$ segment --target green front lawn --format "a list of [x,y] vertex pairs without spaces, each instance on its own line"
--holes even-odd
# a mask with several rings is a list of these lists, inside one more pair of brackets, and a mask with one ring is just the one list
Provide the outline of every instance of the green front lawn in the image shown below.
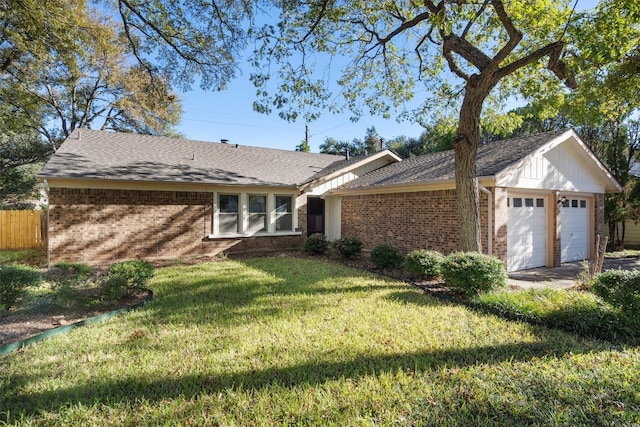
[[640,349],[617,347],[603,341],[592,341],[566,333],[477,313],[463,307],[437,301],[408,286],[321,261],[283,258],[267,258],[158,269],[151,285],[157,298],[140,310],[42,342],[0,359],[0,423],[47,425],[434,425],[627,425],[640,422]]

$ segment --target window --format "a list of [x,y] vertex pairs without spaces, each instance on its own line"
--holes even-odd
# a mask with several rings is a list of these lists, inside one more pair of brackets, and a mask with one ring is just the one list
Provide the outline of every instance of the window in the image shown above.
[[568,199],[564,199],[562,202],[562,207],[570,207],[570,201]]
[[220,234],[239,233],[239,195],[219,195],[219,224],[218,228]]
[[580,208],[586,208],[586,200],[580,200]]
[[249,227],[248,232],[252,234],[259,232],[263,232],[267,230],[267,218],[266,195],[249,195]]
[[544,206],[544,199],[540,198],[537,198],[536,201],[536,207],[541,208],[545,207]]
[[275,221],[276,225],[276,231],[292,231],[293,227],[292,196],[276,196],[276,217]]
[[571,201],[571,207],[573,208],[577,208],[578,206],[578,200],[574,199],[572,200]]
[[513,207],[518,208],[518,207],[522,207],[522,198],[513,198]]
[[528,207],[532,207],[534,206],[534,202],[532,198],[525,198],[525,206]]

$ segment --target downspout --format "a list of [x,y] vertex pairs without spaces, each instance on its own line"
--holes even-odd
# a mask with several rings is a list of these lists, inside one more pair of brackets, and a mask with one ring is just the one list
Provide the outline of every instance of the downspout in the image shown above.
[[488,238],[487,242],[488,248],[488,255],[492,255],[493,231],[493,200],[491,191],[484,187],[478,186],[479,190],[486,194],[488,199],[488,207],[487,211],[488,219],[487,218],[488,224]]

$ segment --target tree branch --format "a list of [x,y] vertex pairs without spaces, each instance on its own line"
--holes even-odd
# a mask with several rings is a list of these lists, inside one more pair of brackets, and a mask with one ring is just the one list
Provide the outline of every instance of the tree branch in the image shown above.
[[517,46],[522,39],[523,35],[520,31],[516,29],[511,19],[504,9],[504,6],[501,0],[493,0],[492,4],[503,26],[509,35],[509,39],[505,45],[500,49],[493,59],[493,63],[497,68],[500,64]]

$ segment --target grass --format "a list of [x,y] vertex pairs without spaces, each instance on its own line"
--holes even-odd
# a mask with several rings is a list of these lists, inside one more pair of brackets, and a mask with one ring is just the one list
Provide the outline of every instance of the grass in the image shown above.
[[560,329],[589,338],[598,338],[621,344],[640,345],[640,332],[635,324],[631,322],[615,308],[608,304],[592,293],[572,290],[552,289],[530,289],[521,291],[501,290],[485,293],[474,298],[472,302],[473,306],[512,320],[521,320]]
[[605,256],[608,258],[630,258],[634,257],[635,258],[640,257],[640,249],[625,249],[617,251],[606,252]]
[[442,303],[398,282],[385,280],[337,265],[311,260],[267,258],[158,269],[150,284],[156,299],[140,310],[42,342],[0,360],[0,423],[27,425],[394,425],[632,425],[640,422],[639,348],[620,346],[479,313],[457,305]]
[[0,251],[0,265],[5,264],[19,263],[41,267],[46,265],[47,261],[47,255],[46,250],[40,249],[4,249]]

